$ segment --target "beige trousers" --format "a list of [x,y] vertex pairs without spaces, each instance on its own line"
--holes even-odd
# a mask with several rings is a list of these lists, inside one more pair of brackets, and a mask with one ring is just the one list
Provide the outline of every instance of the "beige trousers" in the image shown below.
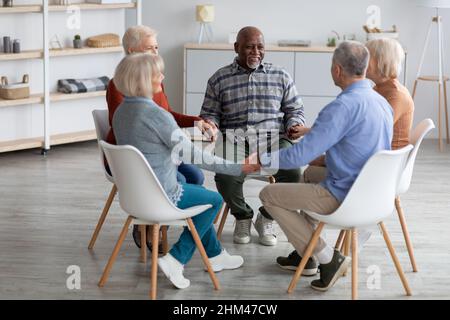
[[[324,179],[326,175],[326,168],[318,167],[309,167],[305,172],[305,183],[283,183],[268,185],[264,187],[259,196],[264,207],[279,225],[287,237],[289,242],[293,245],[299,254],[303,255],[316,227],[317,221],[306,215],[302,210],[312,211],[321,214],[328,214],[332,213],[338,208],[340,204],[329,191],[317,183]],[[315,253],[319,252],[325,248],[326,244],[324,240],[320,238],[315,249]]]

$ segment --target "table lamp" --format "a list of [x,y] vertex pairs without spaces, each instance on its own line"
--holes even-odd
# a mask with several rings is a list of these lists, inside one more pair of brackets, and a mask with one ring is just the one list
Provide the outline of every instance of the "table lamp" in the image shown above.
[[[443,48],[444,50],[443,40],[444,38],[443,33],[442,18],[439,14],[439,10],[445,8],[450,8],[450,0],[415,0],[418,6],[433,8],[436,10],[436,15],[432,17],[428,29],[420,61],[416,79],[414,83],[412,97],[414,98],[416,92],[418,81],[433,81],[438,83],[438,90],[439,110],[438,117],[439,139],[439,147],[442,152],[443,150],[442,136],[441,129],[441,118],[442,100],[444,100],[445,112],[446,132],[447,144],[449,144],[450,142],[448,118],[447,97],[446,82],[450,79],[443,75],[444,61],[444,55]],[[437,27],[438,49],[438,75],[424,76],[421,74],[424,60],[430,37],[431,31],[435,23]],[[443,97],[441,96],[443,91]]]
[[213,37],[212,29],[210,24],[214,21],[215,14],[214,7],[215,6],[207,4],[205,5],[197,5],[196,8],[196,19],[200,24],[200,29],[198,39],[198,43],[199,43],[203,42],[202,41],[204,33],[208,39],[208,41],[211,41]]

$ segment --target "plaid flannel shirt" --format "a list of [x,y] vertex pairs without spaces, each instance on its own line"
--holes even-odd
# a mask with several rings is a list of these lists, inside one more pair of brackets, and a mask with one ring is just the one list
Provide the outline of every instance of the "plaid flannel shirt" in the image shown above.
[[251,73],[239,66],[235,58],[233,63],[220,69],[209,79],[200,115],[201,117],[212,121],[224,132],[228,129],[242,129],[246,131],[250,129],[261,130],[277,130],[282,134],[286,133],[289,128],[297,124],[305,125],[303,102],[298,93],[292,78],[285,70],[268,63],[264,63]]

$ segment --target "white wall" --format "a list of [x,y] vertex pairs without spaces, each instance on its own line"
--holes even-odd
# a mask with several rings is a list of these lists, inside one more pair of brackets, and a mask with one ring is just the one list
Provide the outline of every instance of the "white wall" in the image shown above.
[[[413,0],[317,0],[313,1],[287,0],[209,0],[204,3],[215,4],[216,18],[213,26],[215,35],[214,42],[227,42],[229,33],[235,31],[246,25],[253,25],[258,27],[265,33],[266,43],[275,43],[280,39],[309,39],[318,44],[324,44],[333,29],[341,33],[356,33],[358,40],[365,40],[365,34],[362,28],[367,19],[366,8],[373,4],[380,6],[382,28],[389,30],[394,23],[400,32],[400,40],[408,51],[408,88],[412,90],[412,84],[415,78],[428,25],[434,11],[432,9],[416,7]],[[187,42],[195,42],[199,26],[195,20],[195,6],[204,2],[191,0],[143,0],[143,23],[157,29],[159,33],[160,52],[166,62],[166,76],[165,85],[170,102],[175,110],[182,110],[183,63],[183,45]],[[415,122],[430,116],[437,123],[437,86],[422,82],[417,92]],[[450,52],[450,10],[442,11],[444,24],[445,52]],[[436,73],[433,63],[437,61],[435,50],[429,50],[424,68],[426,73]],[[128,25],[133,25],[134,21],[131,12],[128,16]],[[450,56],[446,55],[448,61],[445,71],[449,74]],[[431,43],[437,43],[434,36]],[[437,129],[432,133],[437,136]]]

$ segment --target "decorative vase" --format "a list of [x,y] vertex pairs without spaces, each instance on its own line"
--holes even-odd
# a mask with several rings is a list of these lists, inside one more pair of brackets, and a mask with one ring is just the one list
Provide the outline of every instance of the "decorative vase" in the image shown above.
[[76,48],[82,48],[82,40],[80,39],[74,39],[73,42],[73,47]]

